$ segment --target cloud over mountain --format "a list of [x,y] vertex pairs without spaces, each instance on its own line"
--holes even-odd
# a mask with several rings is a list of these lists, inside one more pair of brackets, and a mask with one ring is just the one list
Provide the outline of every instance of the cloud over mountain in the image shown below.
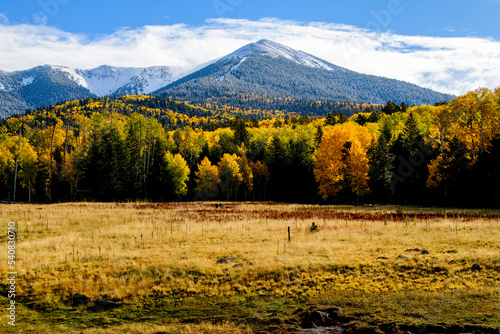
[[160,65],[188,68],[224,56],[233,50],[260,39],[270,39],[299,50],[304,50],[334,64],[360,72],[404,80],[439,91],[460,94],[480,86],[493,88],[499,85],[500,71],[500,41],[475,37],[447,38],[416,36],[405,36],[388,33],[377,33],[352,26],[317,22],[304,23],[274,19],[265,19],[257,21],[226,19],[209,19],[204,26],[196,27],[184,25],[146,26],[139,29],[122,29],[112,34],[94,38],[84,35],[68,33],[52,27],[41,25],[11,24],[5,19],[0,21],[0,69],[9,71],[24,69],[47,63],[80,68],[93,68],[103,64],[112,64],[116,66],[141,67]]

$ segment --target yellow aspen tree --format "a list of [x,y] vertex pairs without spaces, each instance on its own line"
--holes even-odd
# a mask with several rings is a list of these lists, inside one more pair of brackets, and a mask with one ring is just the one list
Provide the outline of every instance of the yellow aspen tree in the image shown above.
[[23,138],[21,144],[19,155],[19,167],[20,169],[18,177],[21,186],[28,189],[29,197],[29,202],[31,202],[31,195],[34,188],[34,185],[37,172],[37,161],[38,157],[33,147],[29,143],[27,139]]
[[476,99],[476,106],[478,113],[478,118],[477,120],[479,129],[480,143],[480,151],[481,153],[488,149],[490,143],[496,133],[498,133],[498,106],[496,97],[492,91],[486,88],[480,88],[474,91]]
[[319,193],[326,199],[336,194],[348,185],[353,193],[359,196],[366,194],[369,190],[368,185],[368,174],[369,168],[366,150],[372,139],[366,127],[361,126],[351,122],[349,122],[336,126],[324,134],[320,145],[318,149],[316,163],[314,171],[315,177],[319,187]]
[[253,177],[253,199],[264,200],[266,199],[266,189],[270,179],[270,174],[266,164],[259,161],[254,162],[250,162],[249,165],[252,171]]
[[241,185],[243,189],[243,199],[246,200],[249,193],[250,194],[253,190],[253,179],[254,177],[252,169],[249,164],[247,157],[244,155],[240,157],[239,157],[237,161],[238,162],[242,177],[242,180]]
[[189,178],[190,170],[186,161],[179,153],[175,154],[175,155],[170,152],[166,152],[165,159],[167,163],[167,169],[169,174],[172,187],[172,193],[178,197],[186,195],[188,190],[187,185]]
[[369,192],[368,182],[369,162],[366,152],[367,143],[364,139],[366,138],[356,138],[352,143],[349,151],[349,155],[347,161],[347,177],[352,192],[359,197],[364,195]]
[[226,196],[227,200],[229,200],[232,198],[233,194],[237,194],[238,189],[240,185],[243,180],[243,176],[240,170],[240,167],[238,163],[238,158],[236,154],[231,155],[226,153],[222,158],[218,165],[219,169],[219,173],[221,189]]
[[479,131],[477,125],[477,120],[479,117],[476,105],[476,95],[473,91],[468,93],[453,100],[451,103],[458,125],[458,137],[463,138],[470,150],[474,161],[478,153],[479,137]]
[[195,173],[196,177],[196,182],[197,186],[196,191],[198,192],[198,196],[203,200],[206,200],[216,198],[218,195],[219,173],[217,166],[211,164],[210,160],[206,156],[198,166],[198,171]]

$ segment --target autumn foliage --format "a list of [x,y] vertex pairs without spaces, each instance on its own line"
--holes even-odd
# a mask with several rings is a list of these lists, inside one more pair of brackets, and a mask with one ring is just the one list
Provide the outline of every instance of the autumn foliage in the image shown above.
[[242,200],[304,202],[333,201],[337,203],[377,203],[493,205],[500,199],[500,156],[500,90],[481,88],[447,102],[438,103],[434,106],[410,106],[389,101],[385,107],[375,110],[366,104],[364,111],[349,117],[337,110],[321,117],[296,114],[286,114],[279,110],[264,113],[260,110],[219,109],[211,110],[209,102],[202,107],[150,96],[131,96],[73,101],[41,109],[0,122],[0,200],[47,202],[85,200],[112,201],[147,199],[155,201],[190,200]]
[[320,194],[326,199],[334,196],[343,189],[348,189],[357,195],[361,196],[365,194],[369,191],[368,184],[368,173],[369,169],[368,160],[366,154],[366,149],[372,138],[366,128],[351,122],[348,122],[343,125],[339,125],[324,134],[318,149],[316,166],[314,171],[319,188]]

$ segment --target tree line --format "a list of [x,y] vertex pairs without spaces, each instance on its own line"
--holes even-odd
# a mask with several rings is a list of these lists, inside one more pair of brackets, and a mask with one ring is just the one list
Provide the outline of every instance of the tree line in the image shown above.
[[[129,201],[144,200],[161,201],[194,200],[266,201],[346,203],[386,203],[476,206],[497,206],[500,198],[500,89],[493,91],[481,88],[449,101],[430,106],[397,105],[389,101],[385,107],[378,111],[366,106],[364,112],[349,116],[335,110],[324,117],[277,113],[267,117],[247,111],[244,115],[227,113],[223,115],[206,108],[190,106],[178,107],[180,102],[161,100],[149,95],[67,102],[4,120],[0,126],[0,199],[10,201],[54,202],[63,201]],[[170,115],[171,122],[162,121],[161,115]]]

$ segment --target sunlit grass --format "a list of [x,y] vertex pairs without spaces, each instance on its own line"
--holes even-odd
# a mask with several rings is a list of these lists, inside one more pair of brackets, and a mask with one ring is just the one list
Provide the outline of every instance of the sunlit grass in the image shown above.
[[[248,296],[270,296],[277,298],[327,301],[328,293],[342,292],[372,296],[382,293],[386,302],[377,308],[396,310],[401,293],[450,296],[481,292],[486,314],[498,312],[500,260],[500,225],[495,212],[433,209],[381,207],[375,208],[341,207],[245,203],[241,204],[228,203],[218,209],[212,203],[136,204],[75,203],[52,205],[0,205],[0,218],[3,222],[14,221],[18,223],[17,286],[19,295],[51,307],[68,307],[72,294],[79,293],[94,298],[118,299],[130,304],[152,297],[168,300]],[[7,271],[7,245],[3,238],[4,250],[0,255],[0,266],[4,278]],[[232,259],[231,264],[216,264],[220,258]],[[480,264],[482,271],[471,271],[473,263]],[[319,232],[310,232],[312,222],[319,226]],[[431,253],[426,255],[408,249],[426,250]],[[446,316],[460,319],[462,314]],[[288,227],[292,241],[288,242]],[[469,303],[463,300],[464,309]]]

